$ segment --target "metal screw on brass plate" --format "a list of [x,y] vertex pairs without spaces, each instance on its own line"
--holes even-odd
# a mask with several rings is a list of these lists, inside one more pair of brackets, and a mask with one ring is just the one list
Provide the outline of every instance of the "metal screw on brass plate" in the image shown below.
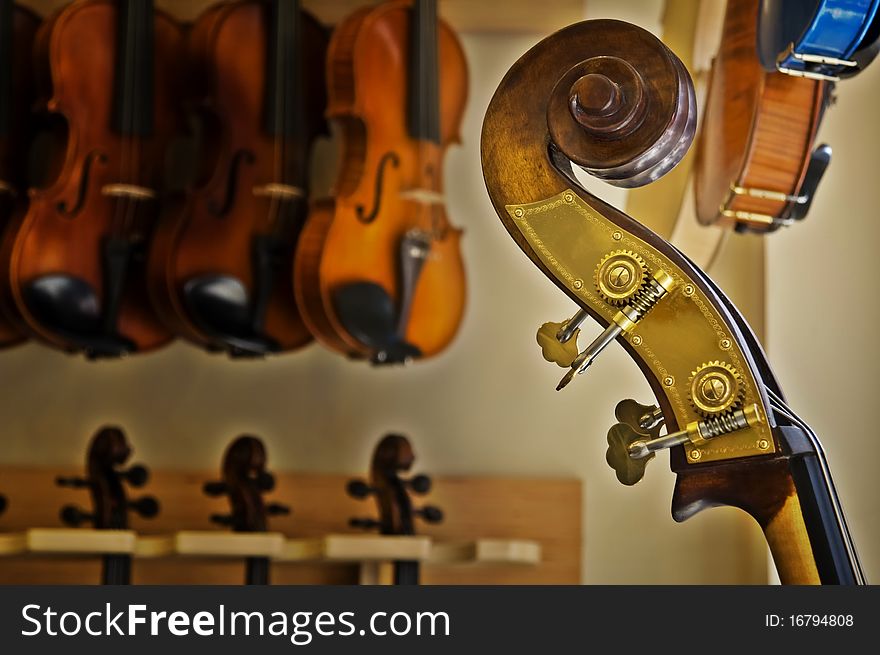
[[757,443],[758,448],[761,450],[768,450],[770,445],[768,440],[764,439],[760,439]]
[[690,284],[686,284],[683,289],[683,292],[685,296],[691,296],[693,295],[695,291],[695,287],[694,286]]
[[693,460],[697,460],[701,459],[702,455],[702,453],[698,450],[692,450],[690,451],[689,452],[689,457]]
[[634,335],[631,341],[633,345],[637,346],[641,345],[642,341],[641,337],[637,335]]
[[675,384],[675,380],[673,376],[666,376],[663,380],[664,387],[665,386],[670,387],[674,385]]
[[612,237],[614,240],[618,241],[622,239],[622,233],[618,231],[614,231],[616,232],[613,232]]
[[726,350],[730,348],[732,344],[730,339],[725,338],[720,340],[719,345],[721,349]]

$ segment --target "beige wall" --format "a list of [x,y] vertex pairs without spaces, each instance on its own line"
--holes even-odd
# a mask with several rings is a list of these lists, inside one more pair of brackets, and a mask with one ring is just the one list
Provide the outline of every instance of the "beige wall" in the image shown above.
[[880,578],[880,478],[876,471],[878,385],[876,377],[880,351],[876,328],[880,315],[877,268],[880,227],[876,196],[878,180],[877,154],[880,149],[880,123],[877,119],[880,102],[880,62],[856,78],[838,84],[836,104],[828,111],[818,137],[833,147],[833,158],[806,222],[768,239],[767,311],[768,315],[768,350],[791,406],[808,421],[822,438],[868,580],[877,583]]
[[[628,396],[647,402],[651,393],[634,363],[617,347],[610,348],[585,377],[561,394],[553,391],[561,370],[543,361],[533,339],[536,327],[545,320],[558,320],[573,310],[570,303],[528,262],[502,228],[486,197],[479,165],[479,131],[486,104],[507,67],[539,37],[469,34],[463,39],[472,71],[471,97],[464,128],[465,145],[450,152],[447,162],[450,216],[467,229],[463,248],[469,275],[469,308],[459,338],[445,356],[407,368],[378,370],[343,360],[315,346],[299,353],[259,362],[231,362],[179,343],[157,354],[113,363],[90,363],[31,344],[0,356],[0,414],[3,418],[2,464],[79,463],[88,434],[105,421],[126,426],[141,458],[156,467],[203,467],[217,462],[226,441],[243,430],[263,436],[267,442],[274,467],[281,469],[349,472],[362,471],[374,441],[387,429],[410,433],[426,470],[447,474],[575,476],[583,480],[585,493],[584,580],[595,583],[683,583],[764,581],[764,550],[759,531],[734,510],[711,510],[679,526],[669,516],[673,478],[663,455],[650,465],[647,478],[633,489],[620,486],[604,462],[605,440],[616,402]],[[717,278],[737,302],[752,303],[761,292],[762,262],[759,249],[745,240],[731,242],[720,259]],[[656,29],[659,3],[650,1],[642,13],[626,8]],[[591,188],[615,202],[624,200],[624,194],[597,183]],[[588,324],[584,338],[598,331]]]

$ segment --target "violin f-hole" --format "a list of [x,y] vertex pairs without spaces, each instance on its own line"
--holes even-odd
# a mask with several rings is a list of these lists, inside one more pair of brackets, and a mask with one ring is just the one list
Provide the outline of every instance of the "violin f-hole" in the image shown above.
[[232,205],[237,194],[238,180],[239,176],[238,173],[240,168],[243,163],[253,165],[256,160],[255,154],[250,149],[239,149],[234,155],[228,170],[227,181],[225,187],[225,195],[219,204],[214,198],[208,202],[207,207],[210,214],[218,218],[225,216],[231,209]]
[[86,195],[92,166],[96,160],[103,164],[107,163],[107,155],[98,151],[92,151],[86,158],[83,165],[81,176],[74,205],[72,208],[68,208],[68,203],[64,201],[59,202],[57,206],[58,211],[66,217],[72,218],[81,211],[84,205]]
[[375,181],[375,185],[373,205],[369,213],[365,213],[365,207],[359,204],[356,208],[356,213],[359,220],[366,224],[371,223],[377,216],[381,207],[381,196],[386,165],[390,163],[394,168],[398,168],[400,164],[399,156],[392,151],[384,154],[380,160]]

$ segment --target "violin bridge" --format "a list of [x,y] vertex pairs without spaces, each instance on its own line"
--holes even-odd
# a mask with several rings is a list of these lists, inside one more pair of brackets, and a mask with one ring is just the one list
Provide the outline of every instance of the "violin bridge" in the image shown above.
[[254,187],[253,192],[254,196],[285,200],[303,198],[305,194],[303,189],[296,186],[279,183],[271,183]]
[[109,184],[102,187],[101,191],[102,195],[111,197],[122,198],[127,198],[137,200],[150,200],[155,198],[157,194],[154,190],[141,186],[121,183],[119,184]]
[[426,205],[441,205],[445,204],[445,199],[443,194],[432,190],[417,188],[413,188],[400,191],[399,195],[402,199]]

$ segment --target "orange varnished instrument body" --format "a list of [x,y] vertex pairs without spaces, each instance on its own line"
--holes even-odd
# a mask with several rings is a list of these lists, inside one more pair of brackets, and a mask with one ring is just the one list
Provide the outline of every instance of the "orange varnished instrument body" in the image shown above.
[[334,199],[315,203],[301,237],[294,264],[296,298],[311,332],[328,347],[348,355],[371,357],[379,364],[435,355],[448,346],[457,332],[464,310],[466,287],[460,248],[461,231],[450,224],[443,202],[443,161],[448,145],[457,142],[467,94],[467,68],[461,45],[448,24],[436,19],[435,2],[393,1],[357,11],[336,28],[328,53],[329,117],[340,126],[343,138],[343,154]]
[[[0,93],[0,230],[27,209],[27,152],[33,124],[31,111],[33,100],[33,43],[41,20],[28,9],[14,4],[11,0],[1,0],[0,5]],[[25,336],[13,308],[10,308],[10,317],[0,314],[0,347],[7,347],[21,342]]]
[[65,7],[40,28],[35,49],[39,76],[48,112],[63,117],[65,126],[52,160],[52,181],[45,187],[31,191],[29,209],[6,238],[2,258],[7,300],[19,311],[31,333],[61,349],[102,357],[152,350],[169,342],[172,335],[156,317],[148,300],[143,269],[144,255],[163,189],[167,145],[179,126],[179,72],[183,54],[183,29],[166,14],[154,10],[150,0],[119,3],[108,0],[81,0]]
[[290,272],[295,245],[307,211],[308,167],[311,145],[317,136],[325,133],[326,90],[323,65],[329,35],[310,14],[299,10],[299,2],[244,0],[219,4],[206,11],[196,22],[189,38],[190,86],[203,119],[205,153],[204,176],[179,215],[164,218],[156,232],[148,266],[151,294],[162,317],[179,334],[199,344],[243,356],[299,348],[313,340],[295,304]]

